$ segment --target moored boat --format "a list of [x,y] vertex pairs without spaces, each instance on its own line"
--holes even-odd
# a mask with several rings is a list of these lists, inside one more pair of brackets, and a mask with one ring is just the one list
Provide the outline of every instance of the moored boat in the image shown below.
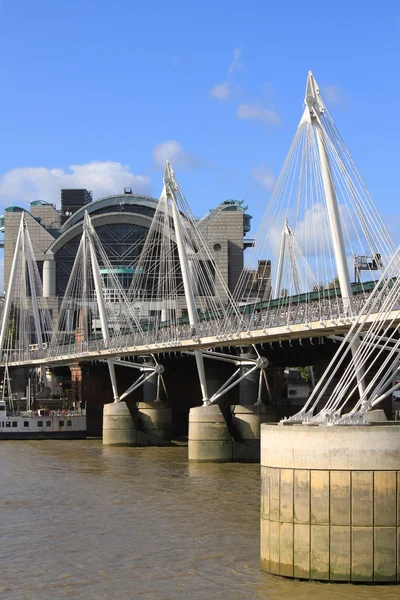
[[0,440],[19,439],[81,439],[86,437],[86,409],[77,409],[50,411],[43,409],[35,411],[31,410],[23,411],[11,411],[7,410],[7,401],[4,399],[0,401]]

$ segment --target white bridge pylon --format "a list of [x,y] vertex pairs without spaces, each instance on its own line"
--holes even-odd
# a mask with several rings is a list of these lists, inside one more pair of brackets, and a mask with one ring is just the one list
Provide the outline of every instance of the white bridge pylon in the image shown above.
[[[94,345],[106,348],[123,345],[125,337],[141,331],[141,327],[134,314],[114,270],[86,211],[84,218],[83,232],[68,284],[60,309],[49,349],[49,355],[54,356],[70,352],[74,353],[87,351]],[[110,358],[107,362],[111,381],[114,402],[120,402],[114,360]]]
[[[400,246],[388,264],[379,282],[367,300],[358,317],[344,338],[336,338],[343,341],[303,409],[285,422],[310,422],[335,425],[365,424],[367,411],[373,409],[400,387]],[[323,408],[318,408],[323,401],[326,394],[335,382],[336,382]],[[374,313],[375,319],[367,323],[368,317]],[[363,385],[360,393],[360,378]]]
[[[233,295],[238,302],[251,304],[257,295],[255,274],[260,260],[271,260],[270,285],[270,301],[274,307],[296,305],[296,297],[302,294],[313,294],[311,311],[304,309],[304,319],[314,319],[317,311],[322,319],[329,318],[330,311],[351,313],[353,290],[351,278],[354,270],[360,278],[359,288],[363,289],[365,282],[378,280],[384,266],[396,248],[385,224],[324,102],[314,75],[309,71],[302,114],[294,139],[266,208],[263,219],[255,237],[253,247],[246,251],[246,264]],[[301,278],[301,262],[308,267]],[[283,268],[283,259],[286,255],[289,268]],[[295,242],[296,248],[290,249],[290,241]],[[305,301],[308,308],[311,304],[311,298]]]
[[[376,281],[395,250],[391,237],[322,98],[320,89],[310,70],[307,80],[303,113],[293,142],[270,199],[253,247],[247,255],[246,267],[235,291],[235,298],[250,305],[254,289],[250,281],[260,259],[270,259],[271,265],[270,306],[279,311],[279,307],[298,317],[298,305],[301,319],[311,322],[319,318],[322,323],[331,317],[334,312],[354,317],[353,287],[350,273],[355,272],[359,277],[357,292],[362,294],[367,280]],[[358,341],[355,337],[351,346],[354,358],[352,362],[359,382],[360,394],[364,394],[364,378],[356,361]],[[264,303],[264,324],[269,318],[268,303]],[[253,303],[254,314],[258,311],[258,305]]]
[[[210,251],[193,216],[171,166],[167,159],[164,172],[164,186],[142,252],[136,265],[129,293],[130,302],[138,304],[139,320],[143,311],[143,322],[146,323],[145,315],[153,314],[153,320],[148,319],[144,334],[147,338],[164,340],[167,344],[172,343],[182,336],[200,336],[203,329],[213,322],[216,334],[228,307],[237,315],[238,312],[228,288],[213,259]],[[203,356],[201,352],[195,349],[194,353],[200,382],[203,404],[209,403]]]
[[278,265],[273,298],[279,298],[282,294],[282,281],[285,268],[289,269],[293,282],[295,292],[298,296],[303,288],[310,290],[317,288],[318,284],[316,279],[301,250],[290,227],[287,219],[285,219],[284,227],[282,232],[278,258]]
[[[164,187],[141,254],[135,266],[135,272],[127,295],[122,288],[87,213],[84,218],[83,234],[63,300],[49,351],[50,356],[84,353],[93,348],[104,349],[122,348],[130,344],[142,344],[160,337],[168,342],[181,334],[182,309],[186,309],[188,322],[184,329],[189,330],[191,336],[200,334],[199,330],[211,321],[214,325],[221,323],[228,304],[233,302],[228,289],[213,261],[209,250],[195,222],[170,165],[167,160],[164,177]],[[153,370],[148,369],[132,387],[120,397],[118,392],[115,365],[137,368],[129,362],[109,359],[108,363],[115,403],[136,389],[140,381],[145,381],[155,375],[162,376],[162,365],[156,364]],[[194,350],[204,404],[209,403],[202,352]]]
[[[25,213],[22,212],[8,284],[2,317],[0,333],[0,353],[1,361],[6,367],[9,362],[18,360],[32,345],[42,351],[46,348],[50,341],[52,330],[52,321],[46,300],[43,296],[42,284],[35,258],[32,242],[25,221]],[[46,385],[46,377],[45,368],[42,367],[42,380]]]
[[[123,346],[133,336],[143,337],[143,330],[130,302],[118,279],[118,278],[86,211],[84,220],[82,236],[71,274],[62,303],[49,349],[49,356],[55,356],[68,352],[84,354],[93,347],[100,347],[104,349]],[[158,395],[161,381],[164,386],[162,375],[164,370],[153,354],[152,366],[142,366],[129,361],[110,358],[105,361],[109,370],[114,402],[119,403],[156,374]],[[124,392],[119,395],[115,366],[141,370],[143,374]]]

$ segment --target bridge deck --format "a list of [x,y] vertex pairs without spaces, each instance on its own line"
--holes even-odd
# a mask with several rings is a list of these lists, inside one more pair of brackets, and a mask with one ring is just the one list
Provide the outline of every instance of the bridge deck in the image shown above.
[[[49,356],[46,351],[32,351],[30,357],[24,360],[13,360],[11,355],[7,366],[24,366],[57,365],[69,364],[73,362],[79,362],[126,356],[149,354],[155,354],[173,351],[201,349],[248,344],[256,344],[313,337],[321,337],[336,334],[345,334],[358,319],[356,316],[331,319],[306,323],[278,324],[267,329],[250,329],[240,332],[202,337],[194,336],[190,338],[165,342],[104,348],[99,346],[95,348],[91,347],[79,351],[57,356]],[[389,313],[387,321],[382,323],[382,327],[392,322],[397,325],[400,321],[400,313],[398,309]],[[373,313],[368,317],[364,317],[364,324],[366,328],[376,319],[377,313]]]

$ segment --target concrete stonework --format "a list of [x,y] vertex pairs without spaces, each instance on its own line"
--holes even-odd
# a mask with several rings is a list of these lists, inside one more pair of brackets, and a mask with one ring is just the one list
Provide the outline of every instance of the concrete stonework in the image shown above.
[[233,405],[230,407],[232,423],[232,430],[234,438],[233,443],[233,455],[232,457],[234,462],[260,462],[260,428],[262,423],[272,422],[276,422],[276,413],[272,406],[261,404],[254,404],[252,405]]
[[330,427],[262,425],[261,430],[261,567],[267,572],[288,577],[321,580],[357,582],[400,582],[400,425],[383,425]]
[[[172,431],[172,417],[170,407],[165,402],[137,402],[138,416],[138,428],[141,432],[145,433],[147,437],[145,445],[166,445],[171,441]],[[141,445],[139,437],[138,444]]]
[[218,405],[194,407],[189,411],[188,459],[192,461],[205,462],[232,462],[232,437],[221,409]]
[[117,403],[104,404],[103,415],[103,445],[108,446],[133,446],[137,445],[137,431],[130,410],[125,402],[117,402]]
[[275,421],[275,413],[271,407],[263,404],[258,405],[231,405],[229,414],[224,414],[218,405],[195,407],[190,410],[189,417],[188,456],[190,460],[201,462],[260,462],[260,424]]

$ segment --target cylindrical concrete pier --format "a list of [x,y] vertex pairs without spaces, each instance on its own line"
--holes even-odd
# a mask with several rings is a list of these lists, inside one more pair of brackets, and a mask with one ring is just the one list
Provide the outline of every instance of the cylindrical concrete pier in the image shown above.
[[400,425],[393,421],[393,425],[377,424],[361,426],[261,425],[261,462],[262,484],[261,513],[261,567],[267,572],[288,577],[321,580],[356,582],[400,582]]
[[197,407],[190,409],[189,416],[188,455],[189,460],[201,462],[232,462],[232,437],[229,430],[223,413],[218,405],[211,405]]
[[103,410],[103,445],[110,446],[135,446],[137,443],[137,432],[133,418],[126,402],[121,401],[115,403],[105,404]]
[[271,422],[276,422],[276,413],[274,407],[263,404],[255,404],[251,405],[233,405],[230,407],[232,422],[232,431],[234,436],[233,449],[233,461],[244,462],[259,462],[260,458],[260,427],[262,423]]
[[145,445],[164,445],[171,441],[172,429],[172,421],[171,410],[167,403],[161,402],[140,402],[137,404],[138,412],[138,429],[145,435],[139,436],[138,441],[142,446],[140,437],[144,439]]

